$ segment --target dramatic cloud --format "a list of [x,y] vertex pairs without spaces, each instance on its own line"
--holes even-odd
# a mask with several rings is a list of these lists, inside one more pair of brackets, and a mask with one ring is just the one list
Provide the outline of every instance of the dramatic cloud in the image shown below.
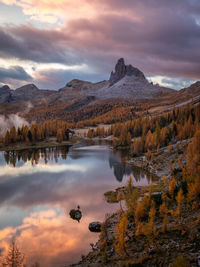
[[1,38],[0,47],[0,57],[5,58],[17,58],[23,60],[28,60],[36,62],[53,63],[65,63],[72,64],[72,59],[77,57],[72,54],[70,58],[69,56],[71,48],[67,48],[61,43],[67,41],[64,36],[60,31],[52,30],[40,30],[33,27],[29,25],[24,25],[17,27],[4,27],[0,28],[0,40]]
[[52,69],[36,70],[35,73],[35,80],[37,85],[42,88],[56,89],[64,87],[68,81],[70,81],[73,79],[77,79],[89,81],[94,82],[104,80],[106,77],[108,80],[108,74],[106,73],[101,74],[103,73],[94,72],[93,70],[80,68],[81,69],[74,70]]
[[2,82],[7,81],[10,79],[19,80],[28,81],[32,80],[32,78],[22,67],[18,66],[12,66],[9,68],[4,68],[0,67],[0,79]]
[[159,11],[161,8],[174,9],[181,11],[189,12],[199,15],[200,5],[198,0],[170,0],[166,2],[165,0],[144,0],[140,1],[134,0],[125,0],[127,1],[119,0],[92,0],[94,1],[86,0],[78,0],[74,1],[68,0],[56,0],[58,1],[51,0],[47,1],[43,0],[37,1],[39,0],[1,0],[0,2],[9,5],[14,5],[20,7],[23,11],[24,14],[30,16],[31,19],[38,20],[45,22],[54,23],[60,20],[67,21],[71,18],[91,18],[95,17],[98,13],[105,14],[120,14],[124,15],[124,11],[128,15],[135,15],[135,17],[140,17],[141,9],[145,9],[142,11],[148,10],[148,12],[153,9]]
[[[163,1],[153,0],[143,1],[129,0],[125,1],[121,0],[99,1],[80,0],[76,1],[62,0],[56,2],[52,0],[48,1],[27,0],[23,1],[11,1],[3,0],[4,4],[10,5],[14,4],[22,8],[23,12],[32,19],[40,21],[41,25],[45,19],[53,23],[51,28],[42,27],[38,28],[30,24],[16,26],[7,24],[0,27],[0,57],[5,60],[15,59],[36,64],[62,64],[66,66],[77,66],[77,69],[70,70],[70,77],[79,73],[79,77],[86,77],[96,81],[101,77],[107,78],[109,73],[113,68],[116,61],[119,57],[124,57],[126,61],[141,69],[148,76],[164,76],[193,80],[200,79],[200,2],[196,0],[175,0]],[[53,86],[53,81],[36,65],[35,78],[39,84]],[[55,77],[55,80],[62,79],[64,71],[59,75],[58,68],[51,77]],[[87,71],[79,68],[83,64],[87,66]],[[52,75],[54,68],[46,66],[46,70],[50,69]],[[60,25],[59,20],[63,21]]]
[[65,21],[72,17],[75,18],[82,17],[87,15],[87,17],[91,17],[95,16],[98,12],[95,1],[93,2],[86,0],[78,0],[74,1],[68,0],[59,0],[55,2],[54,0],[26,0],[1,0],[2,3],[9,5],[15,5],[21,7],[25,15],[29,15],[32,20],[38,20],[42,22],[54,23],[59,22],[59,20]]

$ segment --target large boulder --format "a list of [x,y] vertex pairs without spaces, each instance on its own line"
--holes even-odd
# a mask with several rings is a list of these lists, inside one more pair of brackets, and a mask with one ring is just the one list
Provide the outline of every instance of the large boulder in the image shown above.
[[92,232],[101,232],[101,223],[99,222],[93,222],[89,224],[89,230]]
[[80,210],[78,208],[77,210],[73,209],[71,210],[70,210],[69,214],[70,216],[73,220],[77,220],[79,222],[81,220],[82,216],[82,214]]

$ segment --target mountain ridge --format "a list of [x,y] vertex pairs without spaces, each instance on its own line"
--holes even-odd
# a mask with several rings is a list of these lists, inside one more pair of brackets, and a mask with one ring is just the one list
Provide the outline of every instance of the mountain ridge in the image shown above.
[[157,86],[159,85],[154,85],[148,81],[142,71],[136,68],[131,65],[125,65],[124,59],[120,58],[117,62],[115,66],[115,71],[111,72],[109,80],[106,80],[94,83],[89,81],[85,81],[77,79],[74,79],[67,83],[64,87],[59,89],[58,91],[54,90],[48,90],[40,89],[33,84],[27,84],[14,90],[11,89],[6,85],[0,88],[2,93],[0,97],[0,103],[14,102],[18,102],[31,100],[39,97],[43,97],[48,98],[49,95],[52,101],[52,95],[55,95],[55,98],[66,98],[66,94],[68,95],[69,99],[76,98],[78,93],[80,97],[87,96],[92,96],[98,99],[105,99],[119,97],[136,99],[134,98],[148,98],[153,96],[162,92],[168,93],[172,92],[173,89]]
[[[111,110],[116,107],[133,106],[133,109],[137,110],[136,106],[139,102],[144,108],[144,104],[161,105],[169,106],[170,105],[178,105],[182,103],[185,103],[194,98],[198,100],[200,97],[200,82],[196,82],[189,87],[177,91],[169,88],[163,87],[148,81],[142,71],[130,65],[125,65],[124,59],[120,58],[117,62],[114,69],[110,74],[110,79],[94,83],[89,81],[84,81],[77,79],[73,79],[57,91],[56,90],[40,89],[33,84],[27,84],[15,90],[10,89],[9,86],[0,87],[0,114],[9,114],[19,112],[27,117],[30,122],[35,117],[37,121],[43,121],[50,118],[60,118],[73,121],[73,120],[77,121],[81,118],[87,119],[106,112],[112,112]],[[31,107],[28,112],[23,107]]]

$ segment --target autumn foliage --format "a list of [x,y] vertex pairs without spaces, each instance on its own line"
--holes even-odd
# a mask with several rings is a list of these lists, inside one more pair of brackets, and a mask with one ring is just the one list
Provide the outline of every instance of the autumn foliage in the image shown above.
[[5,135],[2,139],[1,141],[8,145],[9,144],[13,144],[19,142],[33,143],[35,142],[42,141],[50,137],[57,137],[58,142],[63,142],[61,141],[70,139],[69,138],[68,128],[69,129],[71,125],[69,123],[62,121],[47,121],[40,125],[35,123],[30,125],[30,126],[25,125],[20,128],[17,129],[13,126],[9,131],[8,129]]

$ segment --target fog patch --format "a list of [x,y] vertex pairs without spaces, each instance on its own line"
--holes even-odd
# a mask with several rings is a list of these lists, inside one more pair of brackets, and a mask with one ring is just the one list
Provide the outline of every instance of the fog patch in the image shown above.
[[15,126],[16,130],[19,127],[23,127],[21,126],[26,125],[28,126],[29,124],[25,119],[16,114],[9,114],[11,115],[3,116],[5,115],[0,115],[0,136],[4,136],[7,130],[8,130],[12,127]]

